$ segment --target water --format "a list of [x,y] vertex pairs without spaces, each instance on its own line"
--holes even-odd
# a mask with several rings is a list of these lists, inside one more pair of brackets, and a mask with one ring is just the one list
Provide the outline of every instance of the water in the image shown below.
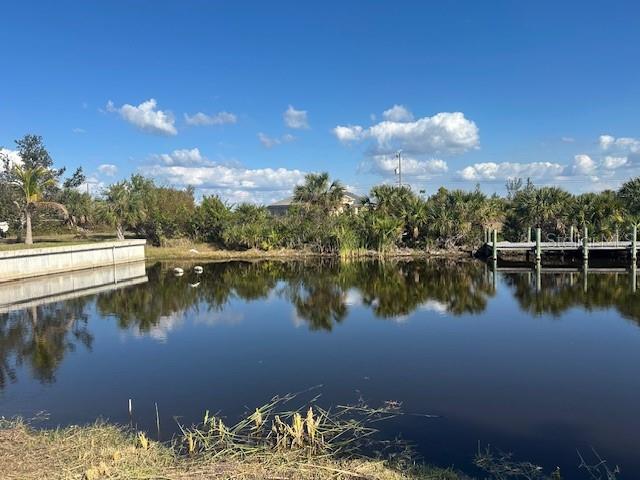
[[401,402],[404,411],[439,415],[435,418],[403,416],[381,425],[386,435],[403,434],[429,462],[469,469],[479,443],[515,453],[516,458],[536,462],[550,469],[559,465],[567,478],[579,478],[577,449],[588,455],[593,447],[613,465],[620,464],[623,478],[640,478],[640,458],[636,452],[640,436],[640,292],[634,294],[628,273],[590,273],[585,280],[581,273],[542,274],[537,288],[535,273],[498,274],[495,278],[481,262],[371,262],[349,263],[317,262],[206,263],[199,277],[185,264],[186,275],[176,278],[170,264],[141,264],[34,280],[0,288],[0,300],[9,296],[23,307],[0,307],[0,415],[30,417],[42,410],[50,413],[45,425],[91,422],[100,416],[121,423],[128,423],[127,401],[133,398],[135,423],[155,433],[155,402],[160,412],[162,435],[166,438],[175,430],[175,416],[187,424],[199,420],[206,409],[224,412],[230,419],[266,402],[274,395],[303,390],[318,385],[322,405],[353,403],[362,397],[372,406],[391,400]]

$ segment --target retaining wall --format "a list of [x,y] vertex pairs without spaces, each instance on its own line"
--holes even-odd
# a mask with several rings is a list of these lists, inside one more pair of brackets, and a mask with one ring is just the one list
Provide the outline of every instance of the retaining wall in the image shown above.
[[144,249],[146,241],[143,239],[93,243],[55,247],[35,248],[18,250],[0,251],[0,282],[4,282],[44,275],[62,273],[72,271],[139,261],[145,259],[145,253]]

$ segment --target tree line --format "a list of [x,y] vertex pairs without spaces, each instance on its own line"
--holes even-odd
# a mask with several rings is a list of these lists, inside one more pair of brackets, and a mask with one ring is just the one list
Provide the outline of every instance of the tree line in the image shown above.
[[294,187],[292,205],[283,215],[273,216],[266,207],[248,203],[233,205],[216,196],[205,196],[197,203],[193,188],[180,189],[158,184],[152,179],[137,174],[108,186],[97,198],[78,189],[86,180],[81,168],[63,180],[65,169],[55,169],[40,136],[28,135],[16,142],[22,163],[14,166],[5,158],[0,180],[0,221],[7,221],[26,243],[32,243],[32,222],[40,229],[57,218],[55,225],[81,233],[93,230],[111,231],[121,240],[127,232],[148,239],[153,245],[162,245],[181,238],[211,243],[226,249],[307,249],[320,253],[356,254],[365,250],[385,252],[398,248],[443,248],[472,247],[482,243],[485,230],[499,230],[502,238],[514,241],[525,240],[529,227],[540,227],[546,235],[567,236],[570,228],[588,227],[591,235],[608,238],[621,234],[640,222],[640,177],[628,180],[619,189],[575,195],[556,186],[537,186],[529,180],[513,179],[507,182],[505,195],[486,195],[478,186],[472,191],[441,188],[429,196],[420,195],[407,186],[380,185],[373,187],[357,209],[343,205],[345,186],[325,173],[307,175],[304,184]]

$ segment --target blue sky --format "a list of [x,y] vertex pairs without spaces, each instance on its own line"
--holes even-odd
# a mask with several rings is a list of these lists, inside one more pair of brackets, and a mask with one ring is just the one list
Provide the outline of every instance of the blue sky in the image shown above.
[[268,202],[285,196],[306,172],[326,170],[361,194],[380,182],[395,182],[393,151],[404,150],[404,182],[431,193],[441,185],[471,189],[478,181],[486,191],[502,191],[506,177],[531,176],[539,184],[560,184],[573,191],[614,187],[640,171],[640,6],[637,2],[606,2],[351,1],[347,2],[145,1],[6,2],[2,7],[0,51],[6,71],[0,80],[0,145],[12,150],[13,140],[27,133],[41,134],[58,165],[83,166],[97,187],[140,171],[163,183],[194,184],[199,194],[217,193],[232,201]]

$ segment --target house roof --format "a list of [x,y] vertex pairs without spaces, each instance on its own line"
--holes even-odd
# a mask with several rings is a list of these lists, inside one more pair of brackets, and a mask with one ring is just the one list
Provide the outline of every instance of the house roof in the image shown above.
[[[296,203],[292,197],[288,197],[273,203],[266,207],[290,206]],[[359,202],[364,198],[351,192],[346,191],[344,194],[345,197],[348,197],[356,202]]]

